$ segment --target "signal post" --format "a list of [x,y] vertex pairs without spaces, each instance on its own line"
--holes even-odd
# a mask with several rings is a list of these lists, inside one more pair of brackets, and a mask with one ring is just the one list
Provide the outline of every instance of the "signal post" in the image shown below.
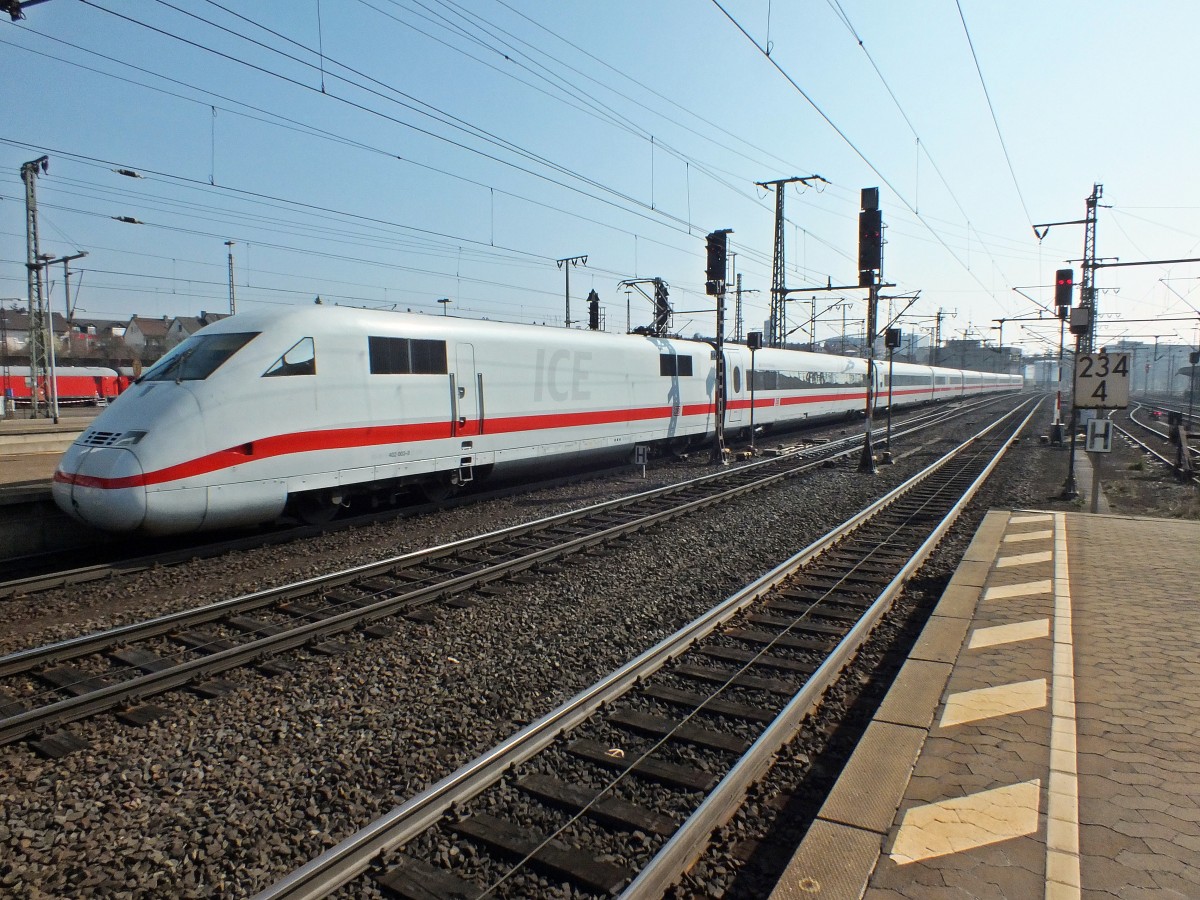
[[861,189],[861,209],[859,223],[859,284],[833,286],[831,281],[824,286],[779,289],[780,298],[792,293],[840,291],[869,287],[866,333],[868,364],[865,410],[866,422],[863,447],[858,471],[870,474],[876,473],[872,436],[875,395],[875,361],[874,346],[877,328],[879,288],[896,286],[882,281],[882,214],[878,204],[879,188],[874,187]]
[[1062,397],[1064,340],[1064,324],[1070,313],[1074,282],[1074,269],[1067,268],[1056,270],[1055,301],[1056,310],[1060,323],[1060,342],[1057,365],[1057,388],[1054,420],[1051,429],[1051,443],[1060,447],[1063,442]]
[[859,287],[869,287],[868,307],[865,331],[867,346],[867,379],[864,441],[858,470],[869,475],[876,472],[872,435],[875,398],[875,346],[878,312],[878,293],[882,262],[882,216],[878,206],[879,190],[875,187],[862,189],[859,225]]
[[712,463],[723,463],[727,461],[724,437],[724,422],[726,403],[726,382],[727,378],[724,354],[724,299],[726,287],[728,236],[733,229],[721,229],[707,235],[706,293],[716,297],[716,335],[715,344],[716,360],[715,415],[714,443],[712,449]]

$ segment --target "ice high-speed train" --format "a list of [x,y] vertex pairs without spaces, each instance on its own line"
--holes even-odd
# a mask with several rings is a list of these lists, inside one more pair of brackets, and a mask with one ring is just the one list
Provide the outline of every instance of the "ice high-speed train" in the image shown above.
[[[209,325],[174,348],[101,413],[64,455],[54,475],[53,497],[65,512],[102,530],[164,534],[269,522],[288,510],[313,521],[359,494],[391,494],[413,484],[435,495],[489,474],[528,466],[542,471],[579,460],[628,457],[639,443],[678,450],[711,437],[715,429],[716,350],[702,342],[313,305],[280,312],[239,314]],[[726,345],[726,430],[731,436],[748,428],[752,393],[756,428],[860,411],[865,403],[867,366],[864,360],[774,349],[751,352],[742,345]],[[895,364],[892,402],[901,406],[1020,388],[1022,377]],[[878,388],[886,398],[886,366],[880,366]]]

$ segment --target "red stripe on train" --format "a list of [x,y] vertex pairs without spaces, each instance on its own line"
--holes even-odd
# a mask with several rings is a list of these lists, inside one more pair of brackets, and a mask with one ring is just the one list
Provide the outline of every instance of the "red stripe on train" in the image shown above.
[[[299,453],[472,436],[479,433],[474,423],[453,433],[449,422],[311,431],[266,437],[142,475],[108,478],[55,471],[53,481],[100,489],[119,489],[162,484],[229,468],[251,461]],[[489,434],[516,433],[563,428],[666,419],[671,417],[670,407],[651,407],[633,410],[609,410],[547,415],[518,416],[484,421],[484,431]],[[782,406],[838,400],[866,400],[864,393],[821,394],[778,398]],[[711,404],[689,404],[681,408],[680,414],[686,417],[713,414]],[[755,408],[772,406],[777,398],[755,398]],[[750,401],[730,401],[729,408],[748,408]],[[922,393],[929,388],[913,390],[893,393]]]

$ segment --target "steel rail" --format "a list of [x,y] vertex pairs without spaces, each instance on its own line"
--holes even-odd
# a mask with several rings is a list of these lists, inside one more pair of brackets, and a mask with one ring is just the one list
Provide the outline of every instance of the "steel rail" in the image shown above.
[[[536,755],[561,734],[582,723],[596,711],[650,675],[792,575],[800,567],[807,564],[948,464],[954,456],[1017,411],[1011,412],[963,442],[937,461],[733,595],[605,678],[575,696],[493,748],[348,837],[270,887],[253,896],[252,900],[316,900],[343,886],[368,869],[375,857],[413,839],[457,804],[464,803],[495,783],[506,771]],[[1037,407],[1026,416],[1022,428]]]
[[[230,648],[68,698],[0,720],[0,745],[16,741],[53,725],[61,725],[197,681],[303,645],[353,627],[439,597],[456,594],[566,555],[645,528],[760,485],[756,483],[699,499],[585,535],[519,556],[481,571],[455,577],[292,628],[280,634],[264,636]],[[266,591],[254,597],[255,608],[279,598],[278,592]],[[307,592],[295,586],[289,586],[288,595]],[[174,630],[159,623],[156,634]],[[186,613],[162,618],[188,618]],[[190,619],[187,624],[196,624],[197,619]]]
[[[1129,431],[1114,423],[1115,430],[1144,452],[1150,454],[1178,475],[1179,471],[1175,461],[1162,454],[1141,440]],[[1200,484],[1200,475],[1194,475],[1189,480],[1194,483]]]
[[[249,611],[279,601],[310,594],[318,589],[337,587],[355,580],[385,573],[400,568],[412,568],[440,558],[571,523],[583,518],[684,491],[714,478],[729,474],[721,472],[539,519],[521,523],[491,532],[391,557],[385,559],[220,601],[197,608],[167,614],[148,620],[13,653],[0,657],[0,676],[15,674],[46,662],[62,661],[95,652],[116,643],[159,636],[184,627],[197,625],[218,619],[232,611]],[[778,463],[777,459],[762,461],[758,464]]]
[[[156,565],[171,565],[201,557],[207,558],[236,550],[287,542],[376,521],[419,515],[433,509],[451,508],[509,495],[517,491],[542,488],[576,480],[577,476],[569,476],[514,488],[510,487],[454,499],[438,504],[421,505],[413,509],[365,515],[320,526],[302,526],[264,537],[224,540],[196,547],[170,550],[157,554],[126,559],[113,563],[103,563],[0,581],[0,599],[11,599],[17,596],[89,582],[115,574],[125,575],[143,571]],[[908,434],[920,427],[930,427],[948,418],[970,412],[995,401],[1004,395],[989,395],[975,403],[953,409],[940,408],[923,412],[902,423],[905,430],[897,432],[897,436]],[[825,444],[825,448],[859,440],[856,435]]]
[[[1185,408],[1186,404],[1186,398],[1181,402],[1179,397],[1173,397],[1168,402],[1158,402],[1151,398],[1146,398],[1140,401],[1136,401],[1138,406],[1142,407],[1151,406],[1164,411],[1172,412],[1176,412],[1187,418],[1194,420],[1200,420],[1200,413],[1193,412],[1190,415]],[[1182,405],[1176,406],[1177,402]]]
[[[55,726],[66,724],[237,668],[438,598],[456,594],[570,554],[661,523],[793,476],[830,458],[826,454],[819,461],[768,473],[763,477],[582,535],[522,554],[469,573],[448,578],[353,609],[294,626],[279,634],[269,635],[63,699],[0,719],[0,746]],[[0,657],[0,675],[16,674],[48,662],[56,662],[103,650],[117,643],[160,636],[185,627],[215,620],[233,611],[244,612],[389,571],[407,563],[411,567],[466,549],[472,549],[572,522],[600,512],[620,510],[645,501],[669,497],[732,475],[743,476],[757,468],[779,468],[781,457],[726,472],[718,472],[675,485],[565,513],[480,536],[268,590],[160,617],[152,620]],[[855,452],[854,446],[833,455]],[[802,450],[782,460],[803,456]]]
[[[106,562],[21,577],[0,581],[0,599],[12,599],[46,590],[68,587],[116,575],[125,576],[158,566],[171,565],[218,556],[231,552],[257,549],[330,534],[379,522],[418,517],[434,512],[482,503],[535,490],[548,489],[608,475],[628,472],[632,467],[627,464],[607,469],[556,477],[520,484],[512,484],[436,502],[420,503],[396,509],[361,514],[319,525],[299,525],[249,537],[229,538]],[[3,560],[7,565],[57,554],[57,552]]]
[[[769,769],[781,748],[792,737],[806,715],[836,681],[843,668],[865,643],[876,624],[890,608],[906,583],[923,564],[1005,455],[1012,444],[1041,406],[1040,400],[1025,417],[951,509],[859,620],[800,690],[696,810],[640,872],[620,896],[624,900],[648,900],[662,896],[705,851],[713,831],[728,820],[742,804],[747,791]],[[1002,419],[967,441],[971,444],[1002,423]]]
[[[1127,414],[1130,421],[1142,429],[1152,434],[1166,442],[1171,443],[1172,439],[1170,434],[1160,431],[1156,428],[1135,418],[1134,413],[1144,408],[1141,404],[1135,404],[1134,408],[1129,410]],[[1200,448],[1194,448],[1189,446],[1187,449],[1190,455],[1200,459]],[[1139,441],[1139,443],[1149,451],[1161,459],[1165,459],[1161,454],[1155,453]],[[1169,462],[1168,465],[1175,467],[1174,462]]]
[[[548,530],[608,511],[613,511],[695,489],[716,480],[752,473],[756,468],[776,467],[790,459],[805,459],[799,467],[778,473],[780,479],[801,474],[812,466],[855,451],[862,439],[856,435],[823,445],[795,450],[778,457],[759,460],[734,470],[725,470],[524,523],[334,572],[146,620],[0,656],[0,677],[12,675],[45,663],[60,662],[97,652],[117,643],[158,637],[184,627],[190,627],[216,620],[232,612],[247,612],[277,602],[311,594],[319,589],[335,587],[400,568],[413,568],[434,560],[536,532]],[[929,427],[946,414],[940,409],[937,415],[918,420],[900,436]],[[819,456],[815,462],[806,461],[812,455]]]
[[374,603],[331,615],[231,647],[120,681],[0,719],[0,746],[36,733],[144,699],[301,646],[315,640],[520,572],[557,558],[639,531],[795,475],[832,458],[856,451],[857,440],[852,438],[847,449],[821,455],[820,460],[777,471],[782,462],[804,457],[805,451],[615,500],[438,547],[275,588],[103,632],[0,657],[0,675],[18,674],[40,665],[98,652],[115,644],[161,636],[185,627],[217,620],[232,612],[245,612],[407,566],[415,566],[462,551],[495,544],[608,511],[621,511],[641,503],[682,495],[698,485],[706,486],[731,477],[743,478],[757,469],[767,469],[765,476],[620,523],[500,561],[488,567],[386,597]]

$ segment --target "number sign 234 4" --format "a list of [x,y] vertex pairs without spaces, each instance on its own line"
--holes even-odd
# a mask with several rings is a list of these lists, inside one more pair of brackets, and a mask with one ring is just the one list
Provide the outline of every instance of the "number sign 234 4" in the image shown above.
[[1098,354],[1081,354],[1077,359],[1075,371],[1075,407],[1083,409],[1111,409],[1126,408],[1128,404],[1130,367],[1128,354]]

